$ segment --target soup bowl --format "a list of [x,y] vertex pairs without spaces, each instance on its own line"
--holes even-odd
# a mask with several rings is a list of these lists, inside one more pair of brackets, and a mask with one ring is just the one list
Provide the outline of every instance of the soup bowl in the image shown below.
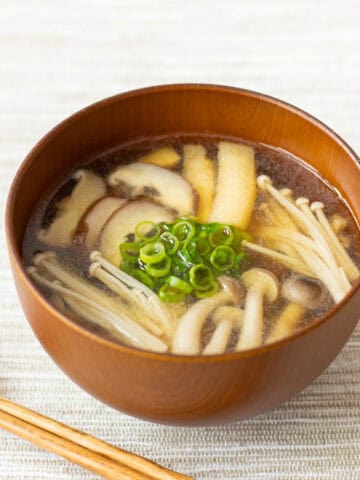
[[349,294],[328,313],[291,336],[277,342],[254,349],[235,353],[205,356],[186,356],[154,353],[124,346],[99,336],[72,321],[50,305],[30,279],[22,262],[21,251],[25,228],[33,209],[51,182],[85,159],[135,138],[180,134],[231,136],[280,147],[299,157],[321,173],[341,194],[354,214],[356,221],[360,222],[360,168],[357,156],[342,139],[314,117],[284,102],[262,94],[241,89],[219,86],[191,84],[158,86],[121,94],[96,103],[80,111],[64,121],[42,138],[25,159],[12,184],[6,210],[6,229],[9,254],[19,298],[30,325],[46,351],[70,378],[96,398],[121,411],[145,419],[169,424],[194,425],[232,422],[254,416],[277,406],[307,386],[331,363],[347,341],[358,321],[360,309],[360,281],[356,283]]

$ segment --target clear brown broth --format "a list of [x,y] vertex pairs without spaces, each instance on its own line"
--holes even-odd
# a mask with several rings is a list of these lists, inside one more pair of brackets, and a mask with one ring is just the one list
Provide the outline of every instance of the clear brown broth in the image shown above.
[[[172,146],[182,155],[182,145],[189,143],[201,143],[207,150],[208,156],[216,161],[217,143],[225,137],[216,137],[184,135],[178,136],[140,139],[121,145],[114,149],[85,159],[71,171],[67,172],[62,179],[51,186],[37,205],[28,223],[24,238],[22,251],[24,264],[31,265],[34,254],[49,249],[36,238],[38,230],[49,225],[56,211],[56,204],[71,192],[76,182],[71,178],[73,172],[80,167],[89,169],[100,175],[105,176],[120,164],[131,163],[146,153],[161,146]],[[321,201],[326,205],[325,212],[328,216],[336,213],[346,218],[348,222],[347,234],[351,240],[351,246],[348,251],[357,264],[360,265],[360,241],[359,230],[353,216],[343,200],[332,186],[315,170],[288,152],[271,146],[253,143],[231,138],[225,139],[248,144],[254,148],[257,168],[257,175],[265,174],[271,177],[275,186],[279,188],[286,187],[292,189],[295,196],[306,196],[312,201]],[[103,288],[105,288],[88,275],[89,260],[87,251],[81,244],[74,242],[74,246],[66,249],[55,249],[65,263],[73,270],[79,273],[83,277]],[[261,255],[251,253],[250,265],[268,269],[274,272],[282,283],[291,273],[288,269],[276,263]],[[278,300],[272,304],[267,306],[264,313],[266,318],[264,335],[271,328],[272,322],[285,303],[280,295]],[[334,305],[330,299],[318,309],[308,311],[300,327],[305,325],[322,315]],[[95,326],[90,322],[85,322],[74,315],[74,319],[90,329],[105,337],[109,337],[108,332],[101,328]],[[212,333],[211,321],[207,323],[203,333],[203,344]],[[181,171],[182,163],[176,168]]]

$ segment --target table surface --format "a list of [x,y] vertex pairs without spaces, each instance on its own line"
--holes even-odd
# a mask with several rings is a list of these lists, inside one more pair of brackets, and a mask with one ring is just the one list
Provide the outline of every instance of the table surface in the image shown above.
[[[65,117],[92,102],[119,92],[148,85],[177,82],[201,82],[234,85],[265,92],[299,106],[320,118],[345,138],[356,151],[360,151],[360,4],[359,0],[294,2],[290,0],[214,1],[199,0],[195,2],[155,0],[90,0],[51,2],[44,0],[0,0],[0,209],[4,207],[8,188],[16,170],[27,152],[43,134]],[[251,420],[227,426],[193,429],[169,427],[144,422],[119,413],[93,399],[65,376],[45,353],[26,322],[14,289],[7,257],[2,221],[0,231],[0,391],[1,395],[110,442],[202,480],[253,479],[360,479],[360,324],[336,360],[311,386],[278,409]],[[4,432],[0,432],[0,480],[26,479],[96,479],[93,475]]]

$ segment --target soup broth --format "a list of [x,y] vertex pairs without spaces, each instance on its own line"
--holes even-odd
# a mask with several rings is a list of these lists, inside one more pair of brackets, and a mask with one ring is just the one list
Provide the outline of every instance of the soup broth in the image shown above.
[[23,244],[23,258],[31,277],[57,309],[75,321],[109,339],[138,348],[180,354],[216,354],[253,348],[279,340],[295,332],[321,316],[344,298],[359,275],[359,231],[349,209],[333,187],[314,170],[288,152],[268,146],[231,139],[185,136],[138,140],[85,160],[53,186],[34,211],[27,228]]

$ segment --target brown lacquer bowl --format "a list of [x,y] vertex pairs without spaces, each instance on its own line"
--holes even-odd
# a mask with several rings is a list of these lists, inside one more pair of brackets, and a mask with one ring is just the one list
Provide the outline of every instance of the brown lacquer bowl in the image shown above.
[[327,315],[290,337],[272,344],[243,352],[211,356],[184,356],[150,353],[119,345],[94,334],[65,317],[46,301],[27,275],[21,260],[21,246],[25,228],[32,210],[51,181],[89,155],[106,150],[135,137],[178,133],[234,136],[280,147],[289,151],[312,165],[341,192],[359,223],[360,219],[360,168],[357,156],[342,139],[315,118],[292,106],[271,97],[241,89],[196,84],[153,87],[111,97],[82,110],[58,125],[37,144],[27,157],[16,175],[9,196],[6,217],[8,247],[18,294],[25,313],[40,342],[55,361],[76,383],[100,400],[128,414],[163,423],[193,425],[232,422],[256,415],[277,406],[307,386],[333,361],[355,328],[360,315],[360,284],[359,280],[346,298]]

